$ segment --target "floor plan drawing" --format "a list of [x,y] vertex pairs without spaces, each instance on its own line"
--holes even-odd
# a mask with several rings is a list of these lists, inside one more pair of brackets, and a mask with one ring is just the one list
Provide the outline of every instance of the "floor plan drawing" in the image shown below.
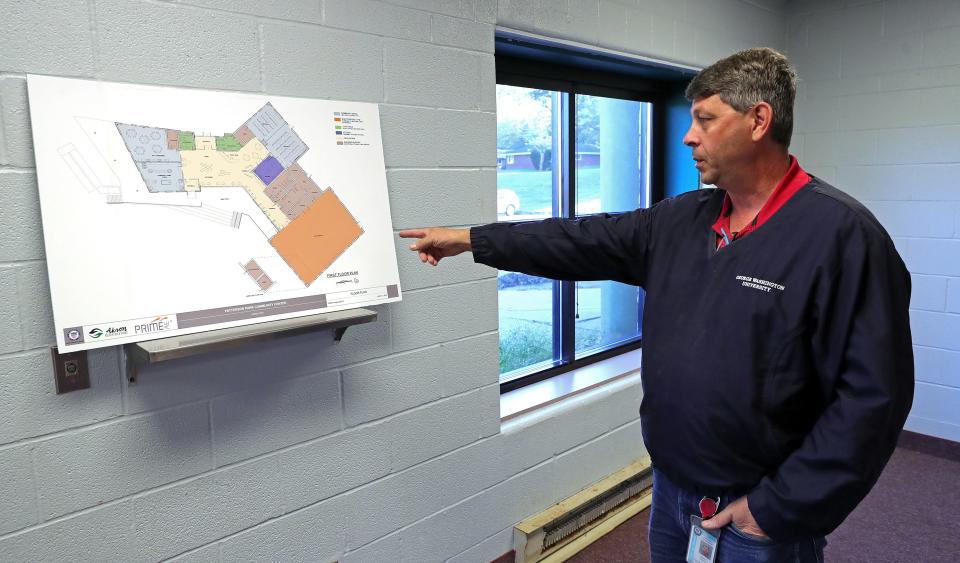
[[[376,104],[358,103],[124,84],[30,75],[28,81],[52,297],[59,345],[77,350],[165,336],[398,300],[400,293]],[[98,279],[95,292],[77,279]]]
[[192,192],[225,187],[242,187],[277,230],[271,238],[271,244],[306,285],[310,284],[343,252],[362,235],[363,230],[331,188],[320,188],[296,162],[309,148],[271,104],[267,103],[232,133],[215,136],[199,136],[192,132],[121,123],[115,124],[149,192]]

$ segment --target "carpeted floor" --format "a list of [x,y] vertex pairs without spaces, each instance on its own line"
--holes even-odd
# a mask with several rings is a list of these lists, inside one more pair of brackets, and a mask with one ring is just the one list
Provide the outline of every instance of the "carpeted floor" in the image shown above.
[[[960,514],[960,444],[904,432],[897,449],[873,490],[843,524],[829,537],[824,559],[830,563],[866,562],[877,563],[942,563],[960,561],[960,527],[956,523]],[[573,563],[633,563],[649,561],[646,531],[650,511],[644,511],[626,522],[569,560]]]

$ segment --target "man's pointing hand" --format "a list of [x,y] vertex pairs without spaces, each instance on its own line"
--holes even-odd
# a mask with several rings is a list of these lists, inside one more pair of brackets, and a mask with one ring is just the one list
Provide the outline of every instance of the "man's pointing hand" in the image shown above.
[[431,228],[404,230],[399,232],[400,238],[414,238],[419,240],[410,245],[410,249],[418,253],[421,261],[436,266],[442,258],[453,256],[471,250],[470,233],[469,229],[452,229],[435,227]]

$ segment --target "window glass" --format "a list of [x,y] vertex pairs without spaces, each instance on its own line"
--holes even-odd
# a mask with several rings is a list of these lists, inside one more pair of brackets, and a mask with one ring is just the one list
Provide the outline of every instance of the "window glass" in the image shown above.
[[[559,168],[553,158],[556,148],[560,94],[554,91],[497,85],[497,163],[497,216],[499,221],[518,221],[551,217],[558,198]],[[500,372],[507,379],[543,366],[548,367],[555,363],[555,303],[557,284],[551,280],[510,272],[500,272],[498,276],[499,304]]]
[[[602,213],[628,212],[648,205],[649,184],[648,131],[650,104],[632,100],[577,94],[576,99],[576,211],[578,216]],[[575,338],[575,353],[578,358],[640,336],[641,289],[608,280],[576,283]]]
[[640,336],[640,323],[642,316],[642,292],[638,287],[611,281],[576,282],[575,331],[575,351],[578,358],[609,348],[623,342]]
[[647,127],[650,104],[645,102],[579,94],[576,97],[576,212],[578,216],[605,212],[624,212],[648,206],[647,197],[650,171],[648,153],[648,134]]
[[[622,213],[650,205],[650,103],[618,98],[575,93],[573,85],[567,92],[500,84],[497,88],[497,221],[515,222],[556,217],[575,218],[601,213]],[[643,292],[636,287],[608,281],[582,282],[560,282],[512,272],[498,273],[500,358],[501,382],[508,382],[554,366],[563,365],[640,338]]]

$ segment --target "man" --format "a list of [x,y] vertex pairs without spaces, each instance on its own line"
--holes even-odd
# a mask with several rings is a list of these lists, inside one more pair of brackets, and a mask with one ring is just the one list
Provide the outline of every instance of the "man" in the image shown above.
[[573,220],[491,224],[467,230],[427,229],[400,232],[400,236],[419,238],[410,248],[434,266],[444,257],[472,250],[475,260],[498,268],[565,280],[611,279],[645,288],[642,421],[644,437],[655,470],[650,542],[653,561],[683,561],[691,534],[691,515],[705,517],[703,529],[720,532],[717,561],[822,561],[824,536],[837,527],[870,490],[891,455],[913,399],[913,365],[908,313],[910,278],[888,234],[860,203],[802,170],[795,158],[788,154],[797,77],[786,58],[772,49],[748,49],[719,61],[699,73],[686,88],[693,122],[684,138],[704,182],[719,189],[693,191],[632,213]]

